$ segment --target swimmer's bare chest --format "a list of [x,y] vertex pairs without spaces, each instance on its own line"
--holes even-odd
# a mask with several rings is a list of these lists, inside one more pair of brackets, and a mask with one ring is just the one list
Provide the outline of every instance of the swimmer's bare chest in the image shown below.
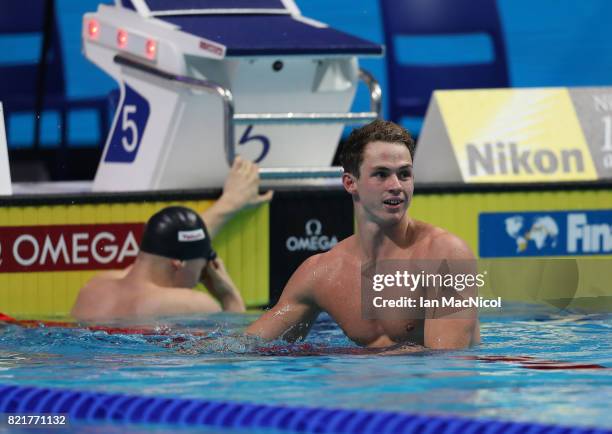
[[326,279],[315,289],[317,305],[331,316],[351,340],[360,345],[371,347],[384,347],[401,343],[413,343],[423,345],[424,320],[420,319],[389,320],[379,319],[364,319],[362,313],[362,304],[360,273],[360,268],[353,264],[348,265],[345,263],[341,273],[337,273],[333,278]]

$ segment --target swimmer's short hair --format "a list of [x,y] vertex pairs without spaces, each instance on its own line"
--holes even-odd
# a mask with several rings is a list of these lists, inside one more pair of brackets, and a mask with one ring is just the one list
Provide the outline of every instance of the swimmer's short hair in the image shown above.
[[401,126],[392,122],[378,119],[362,127],[353,130],[344,144],[340,154],[340,161],[344,171],[350,173],[359,178],[359,168],[363,161],[363,156],[364,150],[367,144],[375,141],[404,144],[408,149],[412,159],[414,159],[415,143],[409,132]]
[[140,247],[141,251],[147,253],[178,260],[189,260],[201,258],[211,260],[215,258],[216,254],[212,248],[209,234],[202,218],[194,211],[188,208],[179,206],[171,206],[163,209],[152,216],[146,224]]

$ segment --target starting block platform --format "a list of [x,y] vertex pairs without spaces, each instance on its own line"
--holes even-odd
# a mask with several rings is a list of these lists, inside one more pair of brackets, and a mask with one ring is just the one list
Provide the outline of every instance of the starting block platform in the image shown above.
[[[83,43],[85,56],[119,82],[120,100],[93,185],[94,191],[156,190],[178,188],[205,188],[221,186],[235,156],[239,154],[258,163],[261,167],[274,169],[323,168],[330,166],[344,124],[370,122],[381,115],[381,91],[373,77],[358,67],[357,56],[382,56],[382,46],[354,37],[302,16],[292,0],[215,1],[211,0],[117,0],[115,5],[100,5],[97,12],[85,14],[83,21]],[[363,80],[370,90],[370,112],[349,113],[359,80]]]

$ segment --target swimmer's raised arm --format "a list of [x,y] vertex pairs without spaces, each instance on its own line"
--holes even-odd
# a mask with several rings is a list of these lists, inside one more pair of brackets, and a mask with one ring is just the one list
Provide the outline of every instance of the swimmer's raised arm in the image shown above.
[[280,337],[291,342],[306,337],[320,310],[314,299],[314,279],[319,254],[305,260],[294,273],[286,285],[278,302],[274,307],[266,312],[257,320],[246,329],[246,334],[260,337],[267,340],[273,340]]
[[[428,308],[424,328],[424,346],[433,349],[462,349],[479,343],[480,337],[477,311],[476,307],[464,308],[441,308]],[[433,250],[441,257],[447,259],[446,264],[449,268],[443,274],[460,275],[477,275],[476,260],[471,250],[463,240],[447,232],[446,232],[433,240]],[[460,291],[452,290],[446,292],[439,290],[435,297],[439,298],[446,297],[452,297],[465,299],[477,296],[476,286],[470,286]]]
[[259,177],[258,166],[254,163],[237,156],[234,161],[233,165],[226,179],[221,197],[209,208],[201,214],[211,236],[214,237],[229,220],[237,213],[246,208],[268,202],[273,198],[273,191],[269,191],[263,194],[259,194],[259,189],[260,181]]

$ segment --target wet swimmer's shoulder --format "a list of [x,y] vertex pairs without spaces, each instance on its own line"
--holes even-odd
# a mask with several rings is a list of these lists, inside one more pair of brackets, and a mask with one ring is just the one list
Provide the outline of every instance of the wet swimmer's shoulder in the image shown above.
[[311,260],[309,265],[316,267],[324,267],[329,270],[335,267],[341,267],[347,260],[351,261],[358,257],[359,247],[354,235],[341,241],[329,250],[310,257]]
[[108,298],[110,293],[114,292],[115,288],[122,286],[121,283],[125,276],[124,270],[114,270],[110,271],[102,272],[90,278],[80,290],[76,302],[75,307],[79,306],[84,303],[90,302],[94,305],[98,303],[100,297]]
[[452,233],[441,228],[426,223],[422,223],[428,227],[425,229],[425,236],[428,253],[437,257],[442,257],[450,259],[473,259],[474,255],[471,249],[463,239]]
[[88,283],[95,283],[109,281],[119,280],[125,278],[129,272],[132,267],[130,266],[125,269],[121,270],[114,270],[104,271],[97,274],[90,279]]
[[170,288],[157,288],[151,289],[139,299],[137,316],[144,317],[169,316],[201,314],[221,313],[222,309],[218,302],[211,297],[204,293],[196,290],[178,287]]
[[312,284],[322,283],[317,279],[323,279],[328,282],[342,277],[342,274],[351,267],[360,264],[359,250],[355,240],[345,239],[328,251],[309,257],[303,264],[313,275]]
[[310,256],[302,262],[292,275],[286,285],[284,292],[290,293],[295,295],[300,294],[303,296],[311,296],[313,291],[328,273],[330,268],[330,252],[325,252]]
[[355,256],[359,250],[356,235],[352,235],[340,241],[328,251],[319,255],[323,256],[324,260],[328,260],[333,258],[337,258],[344,257],[347,255],[351,256]]

